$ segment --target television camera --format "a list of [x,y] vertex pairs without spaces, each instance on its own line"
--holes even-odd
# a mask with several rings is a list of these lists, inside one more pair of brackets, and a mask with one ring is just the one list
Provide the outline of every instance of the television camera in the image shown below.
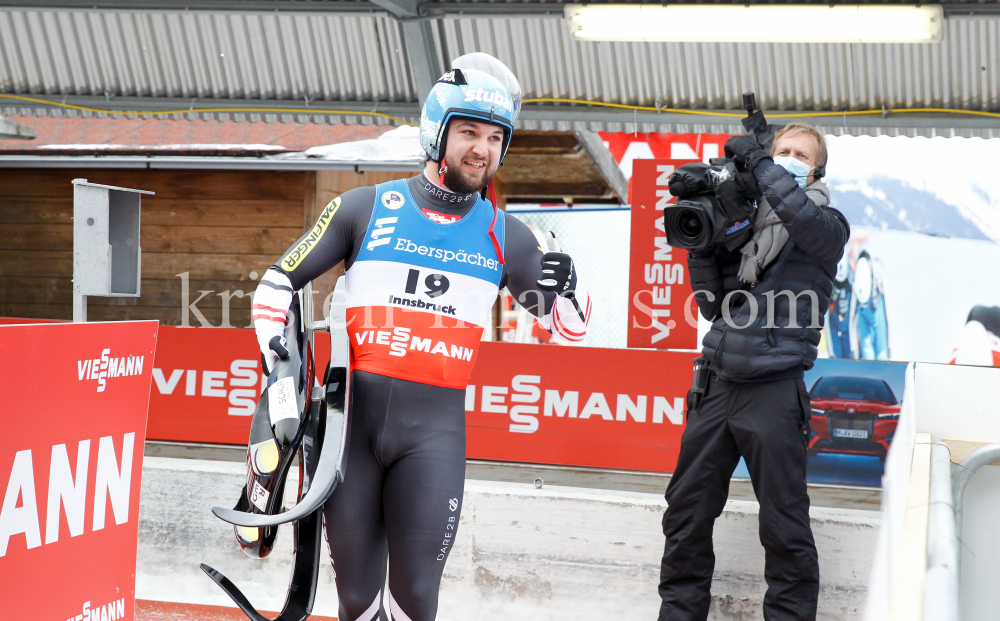
[[[668,179],[669,192],[679,200],[664,209],[664,224],[669,246],[700,252],[713,246],[723,246],[730,251],[740,247],[750,239],[758,202],[762,197],[752,172],[741,168],[733,158],[712,158],[707,165],[700,162],[682,165]],[[741,121],[746,131],[754,135],[763,149],[769,150],[774,137],[774,127],[767,123],[762,111],[756,108],[755,93],[743,93],[743,104],[748,116]]]

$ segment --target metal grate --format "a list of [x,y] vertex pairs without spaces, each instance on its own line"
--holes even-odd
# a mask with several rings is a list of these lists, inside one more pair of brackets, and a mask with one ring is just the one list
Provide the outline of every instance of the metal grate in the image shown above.
[[542,231],[553,231],[560,243],[561,250],[571,255],[577,267],[580,281],[593,298],[593,309],[585,345],[595,347],[626,348],[630,221],[630,212],[626,209],[602,210],[575,210],[559,209],[518,212],[511,207],[511,213],[523,222]]

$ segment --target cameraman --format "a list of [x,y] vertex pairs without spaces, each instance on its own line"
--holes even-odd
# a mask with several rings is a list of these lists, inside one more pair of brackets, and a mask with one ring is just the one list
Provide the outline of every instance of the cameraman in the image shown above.
[[659,621],[706,620],[715,558],[712,538],[714,522],[725,506],[731,478],[741,455],[745,458],[759,506],[759,535],[766,552],[764,618],[770,621],[815,619],[819,584],[818,558],[810,526],[806,474],[810,403],[802,375],[815,361],[824,311],[828,307],[837,266],[850,232],[845,216],[829,207],[829,189],[821,180],[828,155],[824,136],[809,125],[794,123],[779,130],[768,153],[753,134],[733,136],[724,147],[742,171],[751,172],[763,196],[753,226],[753,237],[743,248],[729,252],[717,246],[688,255],[690,278],[700,312],[714,324],[703,341],[703,363],[708,363],[707,385],[693,387],[677,465],[665,494],[669,505],[662,522],[666,538],[659,589],[662,600]]

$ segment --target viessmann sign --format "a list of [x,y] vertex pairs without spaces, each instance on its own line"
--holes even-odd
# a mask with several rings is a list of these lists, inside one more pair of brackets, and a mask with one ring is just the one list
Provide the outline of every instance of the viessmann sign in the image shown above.
[[[690,383],[692,353],[576,348],[498,343],[481,343],[467,391],[468,451],[469,458],[664,471],[673,470],[683,424],[683,398]],[[149,429],[149,439],[242,445],[247,441],[254,405],[267,379],[261,372],[256,341],[252,330],[187,328],[162,327],[152,377]],[[316,333],[317,367],[322,373],[329,356],[329,336],[325,333]]]
[[466,392],[468,454],[470,458],[668,472],[674,471],[684,424],[684,397],[690,385],[692,354],[688,353],[496,343],[483,343]]
[[627,342],[629,347],[667,349],[694,349],[697,345],[697,309],[694,305],[686,260],[688,252],[668,246],[663,220],[663,208],[675,201],[668,188],[667,180],[677,167],[689,162],[682,160],[649,159],[634,161],[631,189],[632,206],[631,214],[629,293],[630,298]]
[[38,619],[84,621],[133,620],[139,500],[148,400],[157,334],[157,321],[89,324],[0,325],[0,357],[7,361],[1,408],[5,428],[0,440],[0,492],[4,493],[0,516],[0,613],[4,619]]

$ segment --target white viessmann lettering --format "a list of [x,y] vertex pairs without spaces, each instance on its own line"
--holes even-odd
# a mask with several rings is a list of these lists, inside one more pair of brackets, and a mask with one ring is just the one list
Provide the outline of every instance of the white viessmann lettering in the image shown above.
[[[651,323],[649,327],[655,329],[656,333],[651,336],[651,343],[655,344],[669,336],[670,332],[676,325],[676,321],[670,318],[672,299],[671,285],[684,285],[684,270],[682,264],[673,262],[672,250],[667,241],[663,218],[657,218],[654,225],[658,232],[653,234],[654,254],[654,263],[644,263],[644,282],[652,286],[650,290],[652,308],[648,311]],[[659,214],[672,201],[667,182],[675,167],[671,165],[657,165],[656,195],[657,199],[656,209]]]
[[98,392],[104,392],[107,386],[107,379],[111,378],[141,375],[144,362],[144,356],[129,355],[118,357],[110,357],[111,349],[103,349],[100,358],[83,360],[78,360],[78,381],[91,380],[97,380],[98,384],[96,390]]
[[259,360],[249,359],[235,359],[230,365],[229,371],[186,369],[171,369],[169,375],[159,368],[154,368],[152,373],[153,383],[160,395],[172,395],[178,388],[184,378],[184,396],[194,396],[228,398],[229,405],[228,414],[235,416],[249,416],[253,415],[258,397],[266,386],[267,377],[262,373],[258,374]]
[[[64,511],[71,538],[84,535],[91,440],[80,440],[77,446],[75,475],[70,463],[66,444],[53,445],[49,458],[49,471],[45,521],[45,545],[58,542],[61,515]],[[135,434],[131,432],[123,436],[120,466],[112,436],[101,437],[98,442],[98,454],[94,477],[91,530],[96,531],[105,528],[107,502],[110,497],[115,524],[120,525],[128,522]],[[0,518],[0,557],[5,557],[11,537],[23,534],[29,550],[42,545],[32,450],[28,449],[16,452],[7,483]],[[20,497],[21,506],[16,506]]]
[[67,618],[67,621],[116,621],[125,619],[125,597],[104,605],[91,607],[91,601],[88,601],[83,604],[81,613]]
[[473,349],[429,338],[423,338],[410,334],[410,328],[398,327],[391,330],[367,330],[355,332],[354,337],[358,345],[371,344],[388,346],[390,350],[389,355],[403,357],[411,350],[468,361],[472,361]]
[[[511,420],[509,431],[515,433],[533,433],[539,429],[539,416],[576,419],[601,418],[608,421],[662,424],[666,421],[675,425],[683,425],[684,399],[653,395],[651,401],[649,395],[616,394],[612,396],[615,406],[613,412],[605,393],[598,391],[589,393],[580,408],[581,392],[544,389],[542,377],[537,375],[516,375],[511,381],[511,386],[482,386],[478,410],[483,413],[508,414]],[[477,411],[476,386],[469,384],[466,394],[466,411]]]

